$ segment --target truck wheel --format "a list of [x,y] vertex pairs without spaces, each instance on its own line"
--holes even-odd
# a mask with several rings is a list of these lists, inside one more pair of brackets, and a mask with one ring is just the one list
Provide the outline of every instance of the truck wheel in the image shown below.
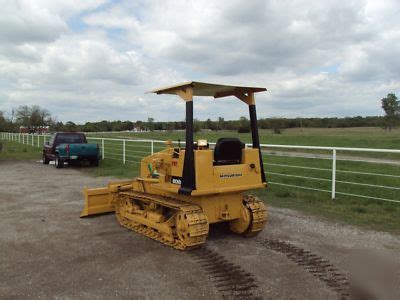
[[42,158],[42,163],[46,165],[50,164],[49,163],[49,160],[45,154],[44,152]]
[[63,168],[64,166],[64,161],[61,159],[60,159],[58,155],[56,155],[55,160],[55,167],[59,169],[59,168]]
[[91,165],[93,166],[97,166],[95,167],[99,166],[99,160],[100,159],[96,158],[92,160],[91,161]]

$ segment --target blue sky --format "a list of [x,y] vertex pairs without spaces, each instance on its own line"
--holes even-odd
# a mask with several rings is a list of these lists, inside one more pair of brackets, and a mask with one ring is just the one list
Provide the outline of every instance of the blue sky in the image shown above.
[[[90,0],[82,1],[35,0],[4,0],[0,14],[0,109],[6,113],[21,105],[38,105],[49,110],[58,120],[79,122],[105,120],[144,120],[150,117],[160,120],[181,120],[185,117],[183,103],[172,96],[158,96],[144,93],[157,87],[193,80],[229,84],[262,86],[267,88],[269,92],[257,95],[259,117],[304,117],[381,115],[380,99],[390,92],[398,93],[400,89],[400,23],[399,19],[400,5],[399,1],[288,1],[185,1],[181,0],[121,1]],[[216,118],[234,119],[247,114],[246,107],[232,99],[213,101],[209,99],[198,99],[194,107],[198,119]]]

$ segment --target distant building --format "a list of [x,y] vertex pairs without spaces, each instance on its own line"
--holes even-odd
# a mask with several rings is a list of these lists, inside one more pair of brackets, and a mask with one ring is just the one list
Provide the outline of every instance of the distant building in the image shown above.
[[19,131],[21,133],[38,134],[45,134],[49,133],[49,126],[36,126],[30,127],[20,126]]
[[134,126],[132,131],[135,132],[142,132],[147,131],[138,126]]

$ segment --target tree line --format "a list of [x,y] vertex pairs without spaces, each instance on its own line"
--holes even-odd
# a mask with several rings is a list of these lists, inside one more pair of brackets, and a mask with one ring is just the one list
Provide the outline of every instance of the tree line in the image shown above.
[[[35,105],[33,106],[22,106],[12,111],[8,118],[5,116],[4,112],[0,111],[0,131],[18,132],[21,125],[27,128],[33,133],[39,126],[49,126],[50,131],[54,132],[59,131],[107,132],[112,131],[162,131],[185,130],[185,121],[174,121],[170,122],[160,121],[156,121],[150,117],[145,121],[109,121],[105,120],[97,122],[87,122],[83,124],[77,124],[71,121],[65,123],[58,121],[46,110]],[[276,133],[280,133],[283,129],[292,128],[336,128],[359,127],[381,127],[389,130],[400,125],[400,104],[395,94],[391,93],[381,100],[381,106],[385,113],[385,116],[370,116],[364,117],[360,116],[339,118],[335,117],[325,118],[262,118],[257,121],[260,129],[272,129]],[[231,130],[244,133],[250,131],[250,123],[247,117],[241,117],[237,120],[228,120],[220,117],[216,120],[194,120],[194,131],[205,130]]]

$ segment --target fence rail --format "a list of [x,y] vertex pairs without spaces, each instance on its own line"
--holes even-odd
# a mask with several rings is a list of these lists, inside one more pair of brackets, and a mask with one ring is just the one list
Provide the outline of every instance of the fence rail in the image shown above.
[[[343,160],[337,156],[337,152],[356,153],[371,153],[380,154],[384,153],[399,154],[400,159],[400,149],[383,149],[336,147],[305,146],[291,145],[261,144],[261,149],[267,171],[266,175],[274,178],[267,182],[272,186],[284,186],[284,187],[329,193],[333,200],[339,195],[384,201],[400,203],[400,172],[395,172],[400,169],[400,160],[392,161],[394,171],[386,173],[382,168],[383,163],[387,165],[388,161],[356,157],[343,159],[347,163],[351,163],[375,165],[379,172],[372,172],[368,166],[368,171],[351,169],[352,165],[345,165],[346,169],[337,169],[337,162]],[[125,164],[139,164],[142,158],[164,148],[165,141],[144,139],[131,139],[107,138],[88,136],[88,140],[100,144],[102,159],[118,160]],[[8,140],[36,147],[40,147],[49,140],[50,135],[23,134],[1,132],[1,139]],[[329,154],[311,156],[296,152],[271,153],[277,149],[281,149],[293,151],[324,151]],[[356,181],[337,179],[338,173],[342,176],[363,176],[375,179],[365,182]],[[361,189],[360,194],[345,189],[338,191],[338,185]],[[384,184],[377,182],[378,177],[390,181]],[[304,173],[288,173],[287,170],[300,170]],[[309,163],[311,159],[318,162],[316,166]],[[309,186],[310,183],[320,183],[316,186]],[[275,160],[285,158],[284,163]],[[277,168],[282,171],[274,171],[270,169]],[[295,160],[294,164],[290,164],[290,160]],[[373,194],[367,188],[373,188]],[[251,144],[246,144],[246,147],[251,147]],[[321,186],[321,184],[330,184],[327,186]],[[211,147],[216,143],[210,143]],[[368,192],[362,195],[361,192]],[[303,174],[307,172],[312,174]],[[326,164],[330,161],[330,165]]]

